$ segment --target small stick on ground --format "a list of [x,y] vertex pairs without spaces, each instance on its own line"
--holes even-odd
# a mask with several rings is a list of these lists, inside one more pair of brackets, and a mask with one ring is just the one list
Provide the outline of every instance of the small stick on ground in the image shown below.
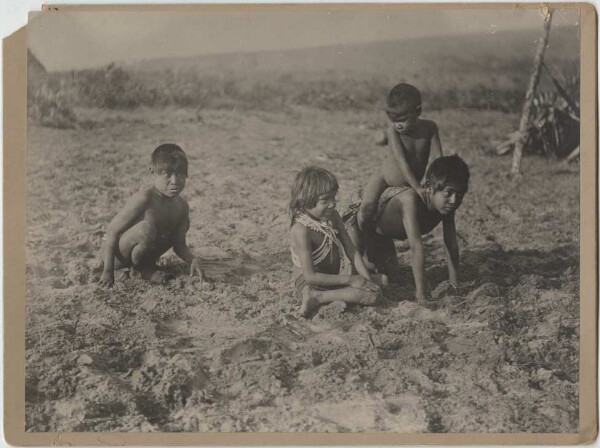
[[369,333],[367,333],[367,335],[369,342],[372,347],[373,348],[375,349],[376,347],[372,338],[371,334]]

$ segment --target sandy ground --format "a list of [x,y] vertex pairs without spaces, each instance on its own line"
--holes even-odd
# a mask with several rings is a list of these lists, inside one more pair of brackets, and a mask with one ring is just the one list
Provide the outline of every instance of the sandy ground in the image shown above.
[[[414,304],[408,250],[398,242],[405,281],[384,291],[389,303],[367,308],[329,306],[309,320],[297,316],[298,302],[292,292],[286,207],[293,172],[305,163],[321,165],[339,175],[341,210],[377,164],[379,148],[372,146],[372,130],[383,123],[378,113],[332,112],[298,108],[279,113],[248,111],[141,110],[133,112],[82,111],[96,122],[89,130],[60,130],[31,126],[29,132],[26,375],[27,431],[168,431],[571,432],[578,430],[579,271],[579,174],[577,168],[565,169],[553,160],[525,158],[521,182],[508,180],[510,159],[489,156],[484,148],[516,127],[517,116],[494,112],[448,110],[426,116],[438,121],[445,153],[458,152],[471,166],[472,185],[457,216],[464,289],[459,296],[447,296],[443,282],[447,277],[440,228],[425,238],[428,275],[442,306],[434,312]],[[190,177],[183,195],[190,203],[192,224],[187,238],[196,253],[204,257],[206,270],[213,283],[200,291],[197,282],[184,276],[184,265],[169,252],[161,262],[180,277],[166,286],[155,286],[125,274],[110,291],[95,286],[93,269],[106,225],[127,197],[148,181],[149,154],[158,144],[170,141],[182,145],[190,159]]]

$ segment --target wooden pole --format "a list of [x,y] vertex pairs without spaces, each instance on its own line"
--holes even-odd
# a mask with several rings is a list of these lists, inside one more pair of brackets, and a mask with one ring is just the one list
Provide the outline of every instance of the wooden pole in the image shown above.
[[539,82],[545,50],[547,46],[549,35],[551,21],[553,12],[552,9],[546,9],[544,16],[544,22],[542,35],[539,41],[534,60],[532,72],[526,94],[519,127],[519,137],[515,145],[512,163],[511,174],[516,176],[520,175],[520,168],[523,148],[527,138],[527,132],[531,116],[531,112],[532,104],[536,89]]
[[568,164],[578,157],[579,157],[580,153],[580,146],[577,146],[565,160],[565,163]]

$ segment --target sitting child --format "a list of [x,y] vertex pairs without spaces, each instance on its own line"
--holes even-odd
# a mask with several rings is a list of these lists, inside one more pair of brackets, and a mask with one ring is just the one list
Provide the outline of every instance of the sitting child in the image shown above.
[[[305,316],[320,305],[336,301],[369,305],[375,302],[380,293],[380,288],[371,278],[360,256],[356,250],[345,229],[340,216],[336,209],[336,195],[338,191],[338,182],[332,173],[317,167],[307,167],[297,174],[292,188],[289,209],[291,221],[291,251],[294,273],[296,295],[303,301],[299,312]],[[342,275],[344,252],[348,259],[353,261],[355,268],[359,275]]]
[[153,179],[153,185],[144,188],[132,196],[121,210],[108,225],[103,251],[103,270],[100,280],[101,284],[110,287],[114,282],[114,268],[132,267],[140,273],[142,277],[158,283],[164,283],[167,279],[166,274],[158,269],[155,262],[171,247],[177,255],[190,265],[190,275],[199,274],[201,281],[205,278],[199,262],[193,255],[186,242],[186,234],[189,228],[189,207],[187,202],[179,196],[185,186],[188,172],[188,162],[184,151],[176,144],[162,144],[156,148],[152,154],[150,171]]
[[[448,259],[449,280],[455,288],[459,287],[458,273],[459,255],[454,218],[455,212],[461,204],[468,187],[470,175],[468,167],[460,157],[455,155],[439,158],[433,161],[427,172],[423,197],[425,202],[420,199],[415,190],[403,188],[389,188],[381,196],[374,217],[378,233],[366,238],[366,249],[375,265],[381,272],[394,277],[392,270],[398,266],[394,245],[391,239],[408,240],[411,252],[411,262],[415,285],[417,302],[426,306],[433,305],[429,301],[424,264],[424,250],[421,235],[429,233],[441,222],[443,223],[443,237]],[[357,242],[361,233],[357,223],[357,216],[358,205],[353,205],[343,217],[352,240]],[[387,240],[390,244],[377,247],[375,240]]]
[[378,139],[379,144],[388,144],[390,149],[380,170],[371,176],[364,190],[362,203],[358,216],[358,225],[362,230],[373,231],[373,217],[376,211],[379,198],[385,189],[389,187],[398,187],[413,188],[418,195],[424,200],[424,189],[420,184],[430,158],[435,159],[443,155],[436,122],[419,118],[422,111],[421,106],[421,95],[418,89],[408,84],[399,84],[391,89],[386,98],[386,112],[391,122],[384,136]]

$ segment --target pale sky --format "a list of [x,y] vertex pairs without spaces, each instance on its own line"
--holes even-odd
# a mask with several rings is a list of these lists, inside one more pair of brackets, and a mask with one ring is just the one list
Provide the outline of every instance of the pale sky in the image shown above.
[[[490,33],[514,29],[541,28],[542,17],[539,9],[401,9],[383,5],[371,5],[368,9],[364,7],[299,10],[262,10],[240,9],[173,12],[45,12],[32,14],[28,28],[29,47],[48,70],[74,69],[104,65],[112,62],[165,57],[182,57],[207,54],[299,48],[406,38],[481,32]],[[578,25],[579,15],[577,9],[555,11],[553,26]]]

